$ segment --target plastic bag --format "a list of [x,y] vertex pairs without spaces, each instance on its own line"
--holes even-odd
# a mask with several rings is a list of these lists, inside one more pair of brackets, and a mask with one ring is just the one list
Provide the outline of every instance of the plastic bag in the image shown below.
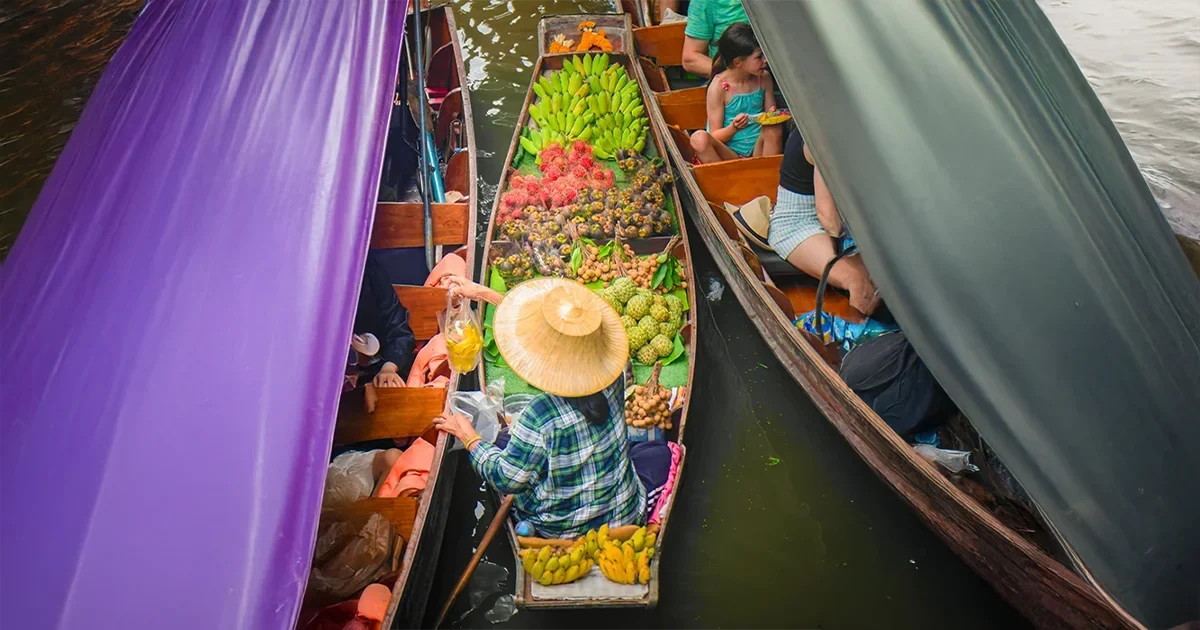
[[314,565],[309,583],[309,590],[332,599],[344,599],[352,596],[389,570],[393,544],[396,534],[392,524],[376,512],[355,535],[339,547],[339,542],[345,539],[345,527],[340,528],[335,524],[322,533],[317,542],[317,549],[336,550],[330,558],[317,557],[318,564]]
[[347,452],[340,455],[330,463],[325,480],[323,504],[323,510],[348,504],[370,495],[373,490],[375,482],[372,468],[374,459],[379,450],[362,452]]
[[[500,415],[504,410],[504,379],[495,379],[488,384],[487,393],[476,391],[456,392],[450,397],[449,406],[453,412],[470,417],[475,430],[484,441],[494,443],[501,427],[500,420]],[[456,439],[451,447],[451,451],[463,448],[462,443]]]
[[483,347],[483,334],[478,315],[471,307],[470,301],[456,297],[452,292],[448,292],[447,306],[443,319],[442,331],[446,342],[449,361],[452,369],[459,374],[469,373],[478,366]]
[[978,472],[979,468],[969,462],[970,452],[942,449],[926,444],[918,444],[913,447],[915,452],[928,461],[940,465],[952,473],[966,472],[971,473]]

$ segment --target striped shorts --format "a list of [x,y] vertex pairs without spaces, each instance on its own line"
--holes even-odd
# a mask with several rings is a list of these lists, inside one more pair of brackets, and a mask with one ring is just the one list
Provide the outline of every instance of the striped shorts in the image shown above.
[[779,186],[777,193],[777,201],[771,216],[768,240],[773,250],[780,256],[786,259],[803,241],[814,235],[825,232],[817,219],[815,196],[796,193]]

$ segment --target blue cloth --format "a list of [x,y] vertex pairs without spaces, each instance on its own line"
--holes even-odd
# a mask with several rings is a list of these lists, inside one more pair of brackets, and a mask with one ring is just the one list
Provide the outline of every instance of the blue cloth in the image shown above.
[[840,342],[843,352],[847,352],[867,340],[889,332],[893,332],[900,329],[897,325],[885,323],[869,318],[864,323],[853,323],[835,315],[825,312],[822,317],[822,331],[818,332],[815,327],[815,310],[800,315],[793,323],[802,330],[815,335],[827,344],[836,341]]

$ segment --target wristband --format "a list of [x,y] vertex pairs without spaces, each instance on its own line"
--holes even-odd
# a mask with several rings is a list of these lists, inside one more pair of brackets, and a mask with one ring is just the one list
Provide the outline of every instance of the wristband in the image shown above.
[[464,443],[464,448],[469,451],[473,445],[477,442],[481,442],[482,438],[477,434],[475,434]]

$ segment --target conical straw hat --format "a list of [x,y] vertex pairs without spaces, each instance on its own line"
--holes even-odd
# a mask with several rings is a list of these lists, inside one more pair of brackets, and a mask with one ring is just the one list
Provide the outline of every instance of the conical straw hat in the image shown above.
[[534,387],[549,393],[566,397],[580,397],[600,391],[621,376],[628,358],[628,341],[619,317],[610,305],[589,289],[573,281],[555,278],[542,278],[522,283],[508,293],[497,308],[493,322],[493,331],[498,348],[505,361],[515,373]]

